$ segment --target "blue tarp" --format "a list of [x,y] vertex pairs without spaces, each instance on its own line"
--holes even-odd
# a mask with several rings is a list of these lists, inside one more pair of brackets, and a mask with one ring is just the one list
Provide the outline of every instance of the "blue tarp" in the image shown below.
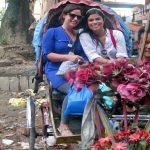
[[36,55],[36,62],[35,62],[37,65],[40,59],[40,54],[42,41],[43,31],[45,21],[46,17],[46,14],[38,23],[35,28],[33,38],[32,44],[34,48]]

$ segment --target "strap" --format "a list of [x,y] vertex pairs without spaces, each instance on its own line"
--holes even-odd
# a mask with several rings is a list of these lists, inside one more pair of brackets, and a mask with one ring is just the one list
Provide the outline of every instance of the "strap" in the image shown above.
[[116,50],[116,43],[115,39],[113,35],[113,30],[111,29],[109,29],[110,34],[112,42]]
[[78,33],[75,41],[76,42],[74,42],[70,51],[74,53],[75,53],[76,47],[77,42],[78,44],[79,39],[79,35]]

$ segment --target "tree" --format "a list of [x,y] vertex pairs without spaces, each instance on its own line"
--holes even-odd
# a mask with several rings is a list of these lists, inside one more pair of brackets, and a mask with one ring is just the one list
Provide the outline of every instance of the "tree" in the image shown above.
[[27,0],[9,0],[8,2],[8,6],[3,18],[2,17],[2,22],[0,31],[1,41],[4,41],[10,44],[26,44],[31,42],[30,36],[29,35],[29,31],[28,29],[30,25],[33,21],[33,17],[31,12],[29,8],[31,2],[34,3],[34,0],[31,1]]

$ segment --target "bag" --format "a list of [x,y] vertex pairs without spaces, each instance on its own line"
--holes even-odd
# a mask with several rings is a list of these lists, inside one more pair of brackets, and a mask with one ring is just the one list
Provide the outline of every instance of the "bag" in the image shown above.
[[93,92],[90,91],[86,86],[84,87],[78,92],[75,90],[75,85],[74,85],[69,89],[68,94],[68,99],[66,109],[64,113],[66,115],[82,115],[84,111],[84,109],[87,103],[91,98],[93,96]]
[[[75,63],[71,61],[65,61],[63,62],[62,62],[56,74],[57,75],[63,75],[67,73],[68,71],[72,70],[76,70],[78,68],[79,62]],[[79,34],[77,34],[77,37],[69,53],[67,54],[72,55],[76,55],[74,54],[76,49],[76,45],[79,41]]]
[[116,41],[113,35],[113,30],[109,29],[110,34],[111,38],[111,40],[115,49],[116,49]]
[[[63,75],[67,73],[68,71],[72,70],[76,70],[78,67],[78,63],[75,63],[71,61],[65,61],[63,62],[62,62],[56,74],[57,75]],[[69,52],[70,55],[75,55],[71,52]]]
[[[108,110],[112,109],[113,105],[113,98],[112,100],[111,96],[109,96],[105,93],[110,92],[111,92],[111,88],[108,87],[108,85],[107,87],[105,83],[103,83],[99,85],[99,88],[102,93],[102,106],[108,109]],[[104,92],[106,95],[103,95]]]

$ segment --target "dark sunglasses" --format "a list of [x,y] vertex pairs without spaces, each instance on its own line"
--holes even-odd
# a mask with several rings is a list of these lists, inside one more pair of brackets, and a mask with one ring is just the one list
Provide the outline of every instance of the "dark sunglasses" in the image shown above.
[[68,14],[73,20],[76,16],[79,21],[80,19],[81,21],[82,17],[81,15],[71,14],[73,13],[68,13]]

